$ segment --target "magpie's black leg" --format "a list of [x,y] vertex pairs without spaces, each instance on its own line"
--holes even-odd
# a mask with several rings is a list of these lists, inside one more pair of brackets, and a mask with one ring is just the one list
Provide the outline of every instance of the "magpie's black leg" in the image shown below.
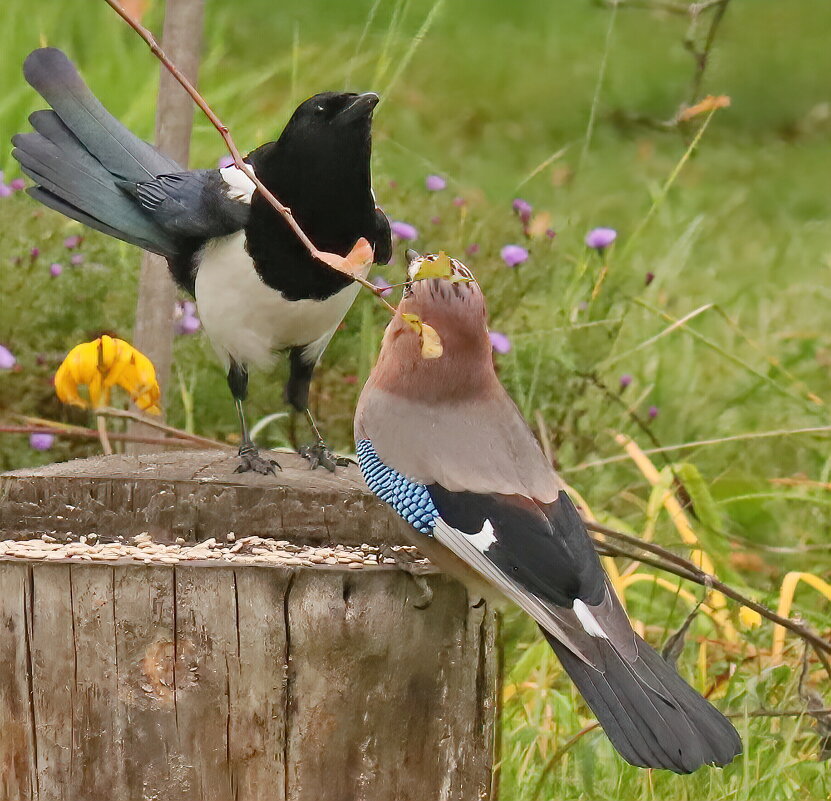
[[281,469],[277,462],[260,456],[257,447],[250,438],[243,408],[243,402],[247,396],[248,376],[247,368],[232,360],[228,373],[227,379],[229,387],[234,398],[240,424],[240,441],[239,454],[241,462],[234,472],[238,473],[252,471],[265,475],[275,473],[274,467]]
[[295,414],[292,414],[289,425],[289,432],[292,445],[300,455],[309,460],[311,469],[321,466],[334,473],[336,466],[347,466],[350,460],[335,455],[327,447],[312,416],[308,406],[309,389],[316,361],[309,362],[304,358],[306,347],[293,347],[289,353],[290,374],[286,387],[286,401],[298,412],[306,414],[316,439],[315,444],[299,447],[297,445]]

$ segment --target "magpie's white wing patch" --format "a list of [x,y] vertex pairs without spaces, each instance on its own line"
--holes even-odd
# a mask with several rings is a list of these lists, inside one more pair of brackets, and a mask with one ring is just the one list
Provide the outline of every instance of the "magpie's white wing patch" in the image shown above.
[[226,194],[230,199],[240,201],[250,205],[252,197],[256,187],[253,181],[241,170],[234,165],[219,169],[219,172],[223,180],[227,185]]

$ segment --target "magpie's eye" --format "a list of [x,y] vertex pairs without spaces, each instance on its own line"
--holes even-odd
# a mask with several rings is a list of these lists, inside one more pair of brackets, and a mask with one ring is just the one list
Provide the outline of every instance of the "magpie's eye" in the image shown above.
[[318,114],[322,114],[326,111],[323,105],[316,105],[314,111]]

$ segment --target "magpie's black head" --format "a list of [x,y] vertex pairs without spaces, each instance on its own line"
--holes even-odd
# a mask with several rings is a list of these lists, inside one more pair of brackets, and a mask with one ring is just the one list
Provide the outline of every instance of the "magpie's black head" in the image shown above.
[[369,197],[370,183],[371,126],[373,111],[379,100],[378,95],[370,92],[361,94],[351,93],[326,92],[315,95],[302,103],[294,112],[277,141],[263,146],[249,154],[249,160],[263,182],[294,209],[295,206],[320,205],[318,194],[328,194],[333,191],[358,192]]
[[376,93],[350,93],[324,92],[315,95],[302,103],[294,112],[279,139],[279,148],[301,160],[306,154],[318,161],[327,151],[339,157],[355,158],[359,153],[369,155],[372,115],[379,99]]

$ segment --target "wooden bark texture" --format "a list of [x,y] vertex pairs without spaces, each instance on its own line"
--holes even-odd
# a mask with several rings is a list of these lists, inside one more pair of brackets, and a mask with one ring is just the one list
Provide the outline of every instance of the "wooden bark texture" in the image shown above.
[[[484,605],[474,606],[463,585],[435,571],[419,577],[432,589],[432,603],[422,609],[423,593],[412,576],[391,565],[242,564],[225,558],[172,565],[125,560],[89,562],[59,556],[52,562],[42,550],[36,557],[0,558],[0,800],[5,801],[472,801],[489,798],[498,684],[494,616]],[[0,539],[53,535],[76,541],[83,533],[124,540],[149,529],[160,540],[261,536],[303,544],[403,544],[406,540],[394,514],[369,494],[356,468],[310,472],[304,461],[278,454],[285,469],[275,477],[232,474],[236,459],[214,452],[186,452],[134,457],[112,456],[5,474],[0,479]]]
[[489,797],[496,685],[493,616],[484,608],[473,608],[462,586],[439,574],[426,577],[435,596],[426,610],[413,606],[420,596],[410,576],[395,569],[380,568],[357,571],[302,568],[15,563],[0,560],[0,796],[5,801],[323,801],[468,801]]
[[394,514],[366,488],[356,465],[338,469],[334,475],[320,469],[310,472],[307,461],[293,454],[273,454],[284,468],[274,476],[262,476],[254,473],[234,474],[238,459],[232,454],[210,450],[160,453],[131,457],[118,455],[79,460],[6,473],[0,476],[0,538],[24,539],[50,535],[62,540],[95,533],[102,539],[129,538],[148,531],[156,541],[170,542],[180,537],[189,542],[210,539],[225,540],[230,531],[238,537],[255,534],[307,544],[406,544]]
[[[173,314],[177,291],[164,257],[144,252],[140,274],[133,344],[153,361],[164,399],[167,395],[172,360],[173,330]],[[185,169],[188,165],[191,133],[195,107],[190,97],[164,66],[160,65],[160,81],[157,107],[155,144],[166,154],[178,162]],[[204,7],[204,0],[166,0],[162,45],[168,56],[192,83],[196,84],[201,53]],[[156,432],[140,423],[134,422],[130,424],[131,434],[149,436]],[[155,446],[133,442],[127,449],[133,454],[151,451]]]

